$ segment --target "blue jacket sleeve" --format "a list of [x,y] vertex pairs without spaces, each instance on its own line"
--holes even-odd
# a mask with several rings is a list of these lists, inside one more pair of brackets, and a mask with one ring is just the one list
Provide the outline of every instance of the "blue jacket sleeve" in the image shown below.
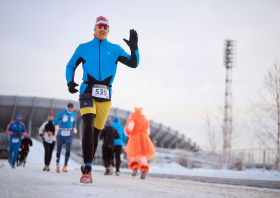
[[60,111],[53,121],[53,124],[56,125],[57,124],[58,125],[62,124],[63,121],[61,119],[61,113]]
[[124,127],[122,127],[122,132],[123,134],[122,139],[123,137],[123,141],[124,143],[127,139],[127,135],[126,137],[124,130]]
[[76,128],[76,114],[75,116],[73,128]]
[[66,80],[68,85],[71,81],[74,81],[74,78],[75,70],[81,62],[85,62],[83,58],[81,56],[81,45],[79,45],[75,51],[73,55],[68,63],[66,67]]
[[10,122],[6,130],[7,133],[12,135],[13,133],[13,127],[12,123],[14,123],[14,121]]
[[130,55],[127,53],[121,48],[121,52],[119,56],[118,61],[119,61],[124,64],[132,68],[137,68],[139,64],[140,54],[139,56],[139,51],[138,49],[131,51],[131,55]]

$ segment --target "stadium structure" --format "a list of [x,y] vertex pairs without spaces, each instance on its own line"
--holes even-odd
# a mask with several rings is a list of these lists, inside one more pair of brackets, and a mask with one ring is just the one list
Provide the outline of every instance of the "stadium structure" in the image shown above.
[[[83,125],[79,110],[79,104],[77,101],[32,97],[12,96],[0,95],[0,145],[4,146],[3,145],[5,141],[3,137],[5,133],[7,126],[11,120],[15,120],[15,116],[19,113],[21,113],[23,117],[22,121],[24,122],[28,133],[31,137],[38,138],[38,130],[42,123],[46,121],[48,112],[52,111],[56,116],[58,112],[66,108],[66,105],[71,101],[74,105],[74,110],[76,114],[78,134],[74,136],[77,148],[81,143]],[[184,135],[174,130],[169,127],[164,126],[163,124],[154,122],[155,121],[150,120],[150,137],[153,142],[157,148],[175,149],[176,148],[189,151],[199,151],[199,146]],[[120,123],[124,126],[126,125],[126,121],[129,117],[131,113],[130,111],[127,111],[116,108],[111,108],[109,115],[110,117],[118,116],[120,119]]]

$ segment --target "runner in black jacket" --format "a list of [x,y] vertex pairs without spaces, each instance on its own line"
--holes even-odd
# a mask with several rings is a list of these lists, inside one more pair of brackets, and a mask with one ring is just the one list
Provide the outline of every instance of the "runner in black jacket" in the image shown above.
[[114,150],[114,139],[120,138],[120,137],[116,129],[111,126],[111,123],[109,119],[108,119],[106,123],[107,126],[102,130],[100,135],[100,139],[103,139],[102,152],[104,164],[106,171],[104,175],[112,175],[113,168],[112,164],[112,158]]
[[32,146],[32,140],[30,139],[28,134],[26,134],[26,136],[22,139],[20,149],[21,147],[20,158],[20,166],[22,162],[23,163],[23,167],[25,167],[26,159],[29,152],[29,147]]

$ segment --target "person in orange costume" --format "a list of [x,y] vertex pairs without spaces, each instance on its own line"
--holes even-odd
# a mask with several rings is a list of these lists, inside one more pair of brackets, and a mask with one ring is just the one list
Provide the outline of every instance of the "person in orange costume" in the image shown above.
[[135,108],[135,112],[132,113],[130,117],[127,121],[127,125],[125,128],[125,132],[126,134],[129,138],[125,151],[127,154],[127,159],[131,159],[130,160],[128,164],[129,166],[128,168],[133,171],[132,177],[136,176],[136,175],[138,171],[139,170],[141,174],[141,179],[145,179],[146,174],[149,174],[149,169],[150,165],[147,161],[153,157],[156,153],[155,147],[154,146],[150,138],[149,139],[150,129],[149,122],[146,118],[142,113],[142,108]]

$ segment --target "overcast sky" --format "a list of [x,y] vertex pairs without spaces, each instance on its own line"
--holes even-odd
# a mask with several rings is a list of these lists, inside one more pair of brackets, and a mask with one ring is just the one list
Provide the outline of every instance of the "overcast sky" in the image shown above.
[[[12,1],[0,0],[0,68],[0,94],[7,95],[32,96],[62,99],[78,100],[78,94],[70,94],[66,85],[65,72],[65,67],[78,45],[93,40],[93,31],[96,18],[101,15],[107,17],[110,22],[109,42],[118,44],[130,53],[129,49],[122,38],[129,38],[129,29],[137,29],[139,40],[140,63],[138,69],[131,69],[119,63],[115,80],[113,86],[112,107],[133,111],[134,106],[143,107],[143,112],[148,118],[177,130],[202,146],[206,145],[200,132],[205,119],[205,108],[213,115],[217,113],[217,104],[221,106],[224,100],[225,82],[225,69],[223,62],[224,39],[231,39],[237,42],[236,66],[233,70],[233,97],[234,103],[238,108],[242,119],[246,119],[247,115],[245,109],[249,98],[255,98],[268,68],[275,62],[275,57],[280,55],[280,1],[272,1],[268,0],[258,1],[237,0],[233,1],[189,1],[185,0],[163,1],[144,0],[140,1],[123,0],[113,1],[73,1],[69,0],[61,1]],[[253,144],[249,132],[244,126],[241,130],[242,134],[234,147],[251,148]],[[79,85],[82,81],[82,65],[76,69],[75,80]]]

